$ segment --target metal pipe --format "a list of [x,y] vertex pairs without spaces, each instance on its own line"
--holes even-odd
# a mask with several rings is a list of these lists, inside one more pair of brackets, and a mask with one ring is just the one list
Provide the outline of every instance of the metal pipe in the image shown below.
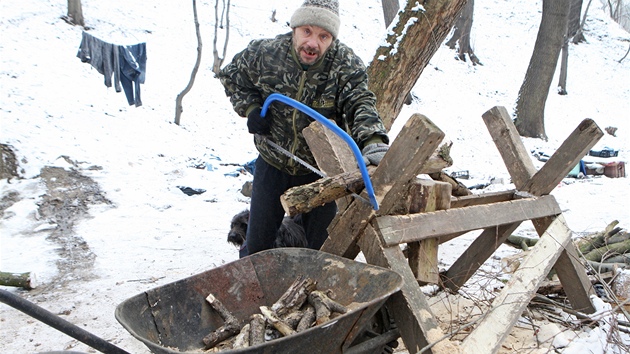
[[130,353],[83,329],[71,323],[27,300],[6,290],[0,289],[0,301],[60,331],[103,353],[110,354],[130,354]]

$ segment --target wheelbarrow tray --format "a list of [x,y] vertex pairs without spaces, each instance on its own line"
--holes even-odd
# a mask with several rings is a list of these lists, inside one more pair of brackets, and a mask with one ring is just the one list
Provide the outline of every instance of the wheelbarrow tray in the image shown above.
[[391,294],[397,292],[402,285],[402,278],[394,271],[344,258],[323,252],[300,248],[280,248],[261,252],[187,278],[146,291],[122,302],[115,310],[115,317],[126,330],[143,343],[154,353],[198,353],[204,349],[202,338],[225,323],[204,299],[211,293],[239,320],[246,324],[252,314],[260,313],[259,306],[272,306],[300,275],[317,281],[317,290],[333,290],[335,300],[348,308],[348,312],[328,322],[290,336],[277,339],[253,347],[221,351],[227,353],[296,353],[301,352],[340,353],[348,348]]

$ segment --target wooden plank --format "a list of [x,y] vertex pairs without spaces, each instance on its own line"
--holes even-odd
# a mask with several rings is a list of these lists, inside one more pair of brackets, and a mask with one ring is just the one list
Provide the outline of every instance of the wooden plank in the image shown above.
[[517,190],[524,190],[523,188],[536,171],[536,169],[527,150],[523,144],[516,128],[512,120],[505,107],[499,106],[495,106],[482,115],[484,121],[496,146],[500,153],[511,177],[512,181],[515,185]]
[[493,300],[492,307],[479,323],[477,327],[465,338],[462,344],[462,353],[496,353],[514,325],[538,289],[566,246],[571,242],[571,232],[566,225],[564,217],[559,215],[552,223],[533,248],[533,252],[529,253],[498,296]]
[[522,190],[528,191],[530,193],[537,196],[549,194],[558,184],[579,162],[598,141],[604,134],[602,131],[592,119],[585,119],[580,124],[562,144],[539,171],[534,174],[524,186]]
[[452,198],[451,201],[451,209],[456,208],[478,205],[500,202],[508,201],[514,199],[515,190],[509,190],[507,191],[491,192],[482,194],[470,195]]
[[438,237],[455,233],[480,229],[553,215],[561,214],[561,210],[553,196],[545,196],[538,198],[524,199],[495,203],[488,205],[481,205],[437,211],[429,213],[395,216],[385,216],[377,217],[376,221],[377,229],[387,238],[383,241],[387,246],[391,246],[434,237]]
[[[409,265],[419,284],[439,284],[438,252],[439,238],[431,238],[420,241],[409,243],[407,256]],[[447,209],[450,207],[451,185],[450,183],[418,179],[411,186],[409,194],[411,198],[411,202],[407,212],[411,213],[420,213]]]
[[422,348],[433,342],[439,342],[430,350],[423,353],[458,353],[456,345],[447,340],[443,340],[444,333],[440,328],[428,303],[408,265],[407,261],[399,247],[384,247],[373,227],[367,225],[364,235],[357,241],[368,263],[393,270],[402,276],[404,282],[401,290],[390,297],[387,302],[387,306],[392,312],[406,348],[409,353],[417,353]]
[[[383,159],[374,172],[371,178],[376,198],[380,205],[379,214],[390,214],[404,196],[407,186],[417,176],[432,153],[436,150],[444,136],[443,132],[426,117],[419,114],[414,114],[409,119],[389,148]],[[329,236],[320,250],[334,254],[341,255],[346,253],[355,241],[363,232],[368,223],[376,214],[370,205],[361,202],[353,201],[349,208],[336,218],[329,227]]]

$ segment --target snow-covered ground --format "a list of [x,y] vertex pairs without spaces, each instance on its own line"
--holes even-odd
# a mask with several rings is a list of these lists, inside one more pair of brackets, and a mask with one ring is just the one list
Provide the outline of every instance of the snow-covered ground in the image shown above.
[[[124,95],[104,86],[102,75],[76,57],[82,29],[62,21],[68,2],[60,0],[0,1],[0,143],[11,145],[17,154],[21,179],[0,180],[1,197],[17,191],[20,199],[5,210],[0,221],[0,271],[36,273],[42,286],[29,292],[14,288],[6,288],[132,353],[145,353],[149,350],[115,321],[113,311],[120,302],[143,291],[238,259],[237,250],[226,242],[230,218],[249,204],[239,190],[252,177],[239,167],[257,156],[243,120],[234,113],[220,83],[211,74],[214,25],[214,2],[197,3],[204,46],[201,69],[190,93],[184,97],[181,125],[174,124],[176,97],[187,85],[196,57],[197,44],[191,2],[118,0],[104,1],[82,0],[83,12],[91,34],[115,44],[147,43],[147,81],[142,87],[142,107],[128,106]],[[393,139],[407,117],[416,112],[426,115],[452,140],[453,171],[468,170],[475,180],[504,179],[490,189],[510,189],[508,173],[480,116],[493,106],[505,106],[511,113],[534,46],[542,9],[541,0],[476,0],[472,45],[484,66],[454,60],[454,52],[442,45],[412,91],[419,98],[404,108],[391,133]],[[553,86],[546,104],[545,121],[548,140],[523,139],[528,149],[553,152],[585,118],[593,118],[601,128],[617,126],[617,137],[606,135],[598,146],[615,146],[622,161],[629,156],[630,82],[630,57],[619,63],[629,47],[630,36],[593,3],[585,24],[586,43],[570,46],[568,96],[557,95]],[[46,191],[39,174],[44,166],[70,167],[64,156],[75,162],[80,173],[95,180],[109,202],[92,205],[88,216],[74,224],[74,234],[91,260],[84,272],[66,274],[60,282],[60,244],[49,237],[56,226],[36,211]],[[577,235],[602,229],[615,218],[626,230],[630,221],[628,178],[597,177],[560,183],[553,193],[562,207],[569,226]],[[261,2],[232,1],[227,62],[252,39],[272,36],[289,30],[286,24],[301,0]],[[56,350],[94,351],[75,340],[3,304],[0,308],[0,351],[7,353],[40,352]],[[352,46],[368,65],[386,34],[379,0],[343,0],[341,4],[341,40]],[[599,353],[606,352],[604,328],[597,328],[568,347]],[[464,236],[442,247],[441,262],[448,265],[471,241]],[[177,186],[205,189],[203,194],[187,197]],[[531,223],[522,224],[519,234],[533,235]],[[512,252],[501,247],[498,256]],[[276,22],[271,21],[274,9]]]

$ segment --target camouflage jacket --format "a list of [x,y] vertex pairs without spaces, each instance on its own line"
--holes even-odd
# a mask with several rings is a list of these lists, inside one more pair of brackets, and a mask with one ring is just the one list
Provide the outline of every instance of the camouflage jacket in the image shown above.
[[[333,121],[352,136],[360,149],[368,139],[375,135],[381,136],[384,142],[389,143],[385,128],[376,110],[374,93],[368,90],[366,69],[360,58],[347,46],[335,39],[322,59],[305,70],[299,62],[292,44],[292,32],[269,39],[253,40],[245,50],[237,54],[231,62],[221,70],[219,77],[237,114],[244,117],[254,108],[262,106],[266,98],[273,93],[280,93],[309,106],[325,117]],[[292,107],[280,102],[274,102],[269,107],[264,119],[270,119],[271,140],[310,164],[316,166],[314,158],[302,134],[302,130],[314,120],[309,116]],[[303,175],[309,173],[308,169],[278,151],[263,140],[255,137],[255,144],[262,158],[271,165],[291,175]]]

